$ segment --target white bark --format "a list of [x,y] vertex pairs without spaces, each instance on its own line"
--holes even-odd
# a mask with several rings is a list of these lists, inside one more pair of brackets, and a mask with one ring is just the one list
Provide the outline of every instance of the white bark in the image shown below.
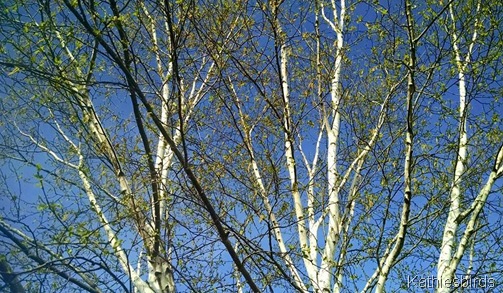
[[[459,223],[459,217],[461,213],[461,208],[460,204],[462,193],[460,185],[462,181],[462,176],[465,171],[466,167],[468,141],[467,128],[467,122],[468,114],[466,96],[466,79],[465,72],[467,67],[471,60],[471,56],[474,44],[477,38],[477,32],[478,18],[476,19],[472,36],[471,43],[468,48],[467,55],[463,61],[459,45],[459,38],[456,31],[456,19],[452,3],[449,8],[449,14],[453,24],[450,31],[454,55],[456,62],[456,68],[458,72],[459,102],[459,132],[457,156],[455,162],[454,177],[451,186],[451,191],[449,197],[450,204],[448,215],[444,229],[441,248],[437,266],[437,280],[451,280],[456,269],[452,267],[452,252],[455,245]],[[448,292],[450,288],[439,288],[437,292]],[[479,0],[475,13],[478,13],[480,9],[480,2]]]
[[[337,145],[341,119],[339,109],[342,99],[342,95],[340,81],[341,70],[343,55],[343,40],[344,22],[346,9],[345,4],[345,0],[340,0],[340,10],[339,14],[334,0],[331,0],[331,9],[333,13],[333,20],[326,18],[323,2],[321,2],[321,10],[323,18],[331,27],[336,34],[337,39],[336,48],[336,57],[331,82],[331,102],[330,117],[332,117],[332,121],[329,125],[329,117],[325,118],[328,142],[327,159],[328,206],[329,211],[328,220],[328,229],[321,261],[321,265],[318,273],[317,280],[320,292],[331,290],[331,280],[334,254],[340,234],[341,228],[339,198],[337,187],[338,182],[337,157]],[[338,285],[333,288],[335,292],[339,292],[340,288]]]
[[124,251],[120,244],[121,242],[112,228],[109,222],[97,200],[87,175],[84,171],[84,165],[85,159],[79,146],[70,139],[62,130],[57,122],[55,122],[58,131],[65,141],[71,145],[73,149],[77,152],[79,162],[77,166],[64,159],[49,148],[33,138],[32,136],[20,131],[21,134],[27,137],[39,148],[45,152],[56,161],[77,171],[82,182],[85,191],[92,209],[96,214],[101,225],[105,231],[111,246],[124,272],[130,275],[132,281],[135,287],[143,293],[147,293],[154,292],[147,283],[143,281],[139,275],[130,264]]
[[235,104],[238,109],[241,127],[243,128],[244,138],[244,142],[250,157],[250,161],[255,181],[259,189],[259,194],[266,210],[268,219],[271,224],[271,228],[278,245],[279,249],[288,269],[292,275],[298,287],[305,291],[307,290],[297,269],[296,268],[294,263],[289,255],[285,242],[283,238],[280,226],[268,197],[268,194],[263,181],[261,172],[256,160],[252,138],[253,127],[250,126],[245,119],[245,115],[241,106],[241,102],[237,94],[234,89],[233,83],[229,79],[229,85],[232,91]]
[[[337,261],[334,261],[335,251],[343,231],[348,231],[354,211],[354,200],[349,204],[343,219],[340,214],[339,192],[353,175],[353,180],[350,187],[351,197],[355,197],[357,184],[359,177],[359,172],[367,155],[377,140],[380,128],[384,122],[385,114],[384,108],[392,94],[388,95],[383,103],[376,128],[372,132],[371,138],[366,146],[360,151],[343,176],[339,175],[337,168],[337,147],[339,131],[341,120],[339,109],[342,101],[342,94],[340,84],[340,79],[343,56],[343,41],[344,19],[346,10],[345,2],[341,0],[341,11],[337,12],[335,1],[332,1],[333,21],[326,17],[322,2],[321,9],[323,17],[329,24],[337,35],[336,54],[331,82],[331,106],[328,112],[324,114],[323,121],[315,148],[313,163],[309,163],[301,147],[299,149],[308,172],[309,182],[307,192],[307,227],[298,183],[295,157],[293,147],[293,136],[291,132],[292,118],[289,99],[288,62],[287,48],[285,44],[280,44],[280,70],[284,110],[283,127],[285,131],[285,156],[287,169],[289,173],[291,190],[294,202],[294,209],[296,213],[300,248],[303,252],[304,265],[315,291],[320,292],[329,291],[338,293],[341,289],[343,273],[341,269],[335,272],[336,279],[332,286],[332,277],[336,264],[343,265],[345,254],[343,248]],[[329,201],[326,209],[317,220],[314,215],[314,182],[320,142],[326,128],[328,140],[327,168],[328,186],[327,192]],[[324,248],[321,252],[321,266],[316,268],[318,252],[318,230],[320,225],[328,217],[328,229]],[[281,26],[277,24],[277,28],[281,34]],[[394,91],[399,84],[397,84],[390,92]],[[321,89],[317,92],[320,96]],[[318,76],[321,74],[318,68]]]
[[[76,168],[82,181],[90,203],[105,231],[117,258],[122,267],[123,271],[130,276],[134,286],[137,291],[142,293],[155,292],[165,292],[166,288],[170,292],[174,292],[174,283],[172,273],[169,267],[169,262],[159,260],[159,258],[154,260],[147,254],[147,262],[149,270],[148,275],[149,282],[147,283],[141,279],[141,273],[139,273],[132,268],[123,249],[120,245],[120,242],[100,207],[93,192],[89,181],[86,174],[81,170],[84,165],[84,158],[77,146],[66,137],[56,122],[60,133],[65,139],[69,143],[79,152],[79,157],[80,165]],[[151,250],[153,246],[154,228],[153,219],[149,220],[145,217],[140,217],[141,213],[137,208],[133,198],[131,198],[131,191],[130,186],[123,172],[113,145],[100,121],[92,103],[88,96],[86,86],[77,85],[70,81],[67,81],[74,94],[77,101],[82,110],[85,125],[96,140],[98,149],[110,160],[114,169],[120,187],[121,193],[130,204],[126,204],[131,207],[136,217],[135,221],[139,232],[144,242],[147,249]],[[75,62],[75,58],[58,31],[55,31],[61,46],[65,51],[70,60]],[[79,78],[84,79],[84,75],[78,67],[76,73]],[[153,45],[157,45],[156,38]],[[162,114],[166,114],[163,107]],[[50,154],[51,150],[45,149]],[[152,202],[152,210],[154,206]]]
[[[495,167],[489,176],[485,184],[470,207],[471,215],[468,222],[462,237],[453,256],[450,258],[449,262],[445,267],[440,280],[449,280],[453,279],[456,270],[475,232],[479,216],[487,200],[489,194],[495,182],[503,173],[503,145],[499,150],[495,163]],[[441,288],[438,288],[436,292],[450,292],[450,288],[445,286]]]
[[141,278],[130,264],[117,236],[113,230],[103,211],[98,203],[86,174],[82,170],[84,159],[83,155],[79,154],[81,165],[78,172],[89,200],[91,207],[98,217],[103,228],[104,229],[116,256],[124,272],[128,273],[130,276],[135,288],[139,290],[142,293],[155,293],[155,291],[144,281]]
[[[307,205],[308,222],[309,248],[309,258],[312,263],[315,264],[318,262],[318,238],[317,238],[319,226],[321,225],[321,221],[315,219],[315,211],[314,207],[316,199],[315,188],[315,178],[317,171],[317,164],[319,156],[319,151],[322,138],[325,130],[322,123],[315,146],[315,152],[313,160],[311,164],[309,162],[302,148],[302,141],[300,142],[299,147],[299,151],[303,158],[304,164],[307,170],[308,174]],[[315,276],[316,272],[316,268],[312,268],[313,272],[311,273]]]
[[294,156],[294,151],[292,122],[289,97],[289,91],[287,67],[287,52],[286,45],[282,44],[280,48],[280,68],[284,110],[283,116],[284,114],[283,126],[285,131],[284,135],[285,139],[285,152],[286,164],[290,180],[290,185],[293,198],[294,208],[297,220],[297,224],[299,243],[302,253],[305,267],[311,279],[314,277],[313,271],[314,271],[313,261],[309,257],[309,245],[307,239],[307,227],[306,229],[303,207],[299,190],[296,166],[297,163]]
[[[174,132],[173,141],[177,146],[181,143],[182,139],[181,125],[185,125],[190,120],[192,112],[197,104],[202,98],[210,85],[210,78],[212,77],[215,67],[215,62],[208,62],[206,57],[201,63],[199,72],[195,75],[190,86],[190,90],[186,90],[182,79],[179,90],[181,95],[179,100],[181,112],[178,112],[181,116],[174,127]],[[154,20],[145,5],[141,3],[142,9],[150,25],[149,29],[152,37],[153,49],[157,66],[157,73],[162,82],[161,88],[158,94],[161,100],[161,110],[160,121],[163,126],[168,127],[169,123],[168,119],[173,115],[172,111],[176,108],[172,103],[169,90],[171,81],[173,77],[173,60],[169,60],[167,69],[163,69],[163,58],[159,46],[157,30]],[[173,162],[174,153],[161,132],[159,132],[158,137],[157,150],[155,154],[155,166],[159,175],[159,207],[162,220],[168,225],[173,225],[169,223],[168,206],[170,200],[168,197],[168,189],[170,178],[168,173]],[[168,248],[168,255],[163,259],[159,257],[154,258],[150,255],[146,255],[147,259],[149,283],[154,284],[161,283],[155,288],[161,292],[166,289],[169,292],[174,292],[175,288],[170,262],[169,247]],[[227,42],[232,34],[234,28],[232,27],[226,37],[225,42]],[[165,30],[169,32],[168,20],[164,21]],[[172,49],[171,45],[164,49],[168,52]],[[202,79],[202,73],[206,67],[206,73]],[[152,213],[154,214],[154,204],[152,201]],[[218,53],[218,55],[222,53],[223,47]],[[236,26],[238,18],[234,24]],[[168,246],[170,241],[168,238]]]

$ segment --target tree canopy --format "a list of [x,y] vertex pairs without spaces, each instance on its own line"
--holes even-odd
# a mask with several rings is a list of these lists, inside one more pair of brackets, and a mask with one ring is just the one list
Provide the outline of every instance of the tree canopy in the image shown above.
[[210,1],[23,0],[0,2],[0,292],[305,292],[449,292],[476,289],[498,292],[503,286],[502,178],[503,172],[503,74],[503,5],[498,1],[348,1],[230,0]]

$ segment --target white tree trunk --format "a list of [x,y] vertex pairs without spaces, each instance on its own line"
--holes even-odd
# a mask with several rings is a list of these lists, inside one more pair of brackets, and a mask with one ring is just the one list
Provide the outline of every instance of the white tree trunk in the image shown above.
[[[330,91],[331,95],[330,116],[325,118],[327,133],[327,173],[328,195],[328,229],[321,260],[321,264],[317,277],[318,287],[321,292],[330,292],[332,288],[334,292],[339,292],[340,287],[337,281],[331,289],[331,280],[334,261],[333,260],[337,243],[340,237],[341,228],[339,198],[337,160],[337,148],[341,117],[340,116],[339,107],[342,101],[341,80],[340,82],[343,56],[344,37],[343,37],[345,13],[346,11],[345,0],[340,0],[340,14],[334,1],[331,2],[331,9],[333,13],[333,19],[331,20],[326,17],[323,2],[321,2],[321,8],[322,16],[336,34],[337,39],[336,46],[336,57],[331,82],[331,87]],[[328,121],[332,119],[331,123]]]
[[[452,23],[451,37],[458,75],[459,99],[459,131],[457,157],[455,162],[454,177],[451,186],[451,191],[449,197],[449,212],[444,229],[441,248],[437,266],[437,279],[441,282],[450,280],[454,277],[455,269],[452,263],[452,252],[455,245],[459,223],[459,217],[462,211],[460,203],[462,194],[460,185],[462,181],[462,176],[466,168],[468,140],[467,129],[468,113],[466,97],[466,80],[465,71],[470,61],[474,43],[477,37],[477,30],[478,18],[475,22],[475,26],[470,45],[469,45],[467,54],[464,60],[462,59],[459,44],[459,38],[456,31],[456,20],[452,3],[449,8],[449,12]],[[438,288],[438,292],[449,292],[450,288],[443,286]],[[480,9],[480,3],[479,1],[475,13],[477,14]]]

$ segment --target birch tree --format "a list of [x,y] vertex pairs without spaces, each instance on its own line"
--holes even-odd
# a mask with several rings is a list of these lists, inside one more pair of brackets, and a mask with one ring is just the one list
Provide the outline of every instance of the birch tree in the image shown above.
[[[1,196],[3,203],[0,219],[0,279],[11,292],[35,291],[88,292],[324,292],[452,291],[462,284],[441,287],[439,280],[490,278],[490,290],[498,290],[501,273],[501,182],[503,163],[501,111],[501,4],[478,1],[433,3],[408,0],[392,2],[334,0],[305,2],[282,0],[260,1],[60,1],[25,1],[1,4],[1,157]],[[430,288],[424,281],[430,276],[436,277]]]
[[[487,46],[493,36],[483,31],[491,31],[490,26],[494,24],[494,20],[489,14],[491,9],[479,0],[473,3],[453,3],[449,5],[448,18],[445,25],[449,34],[455,72],[457,73],[458,103],[458,123],[457,146],[449,197],[449,211],[444,228],[441,248],[437,268],[437,279],[441,282],[458,283],[457,287],[462,287],[463,280],[471,278],[474,271],[474,248],[477,231],[485,220],[481,214],[495,183],[497,179],[503,175],[503,145],[495,151],[493,161],[485,171],[487,175],[485,182],[481,182],[476,185],[477,193],[466,201],[464,194],[469,189],[465,183],[469,169],[471,153],[476,151],[470,145],[476,134],[469,134],[472,113],[479,109],[470,109],[470,106],[478,99],[469,91],[477,88],[487,86],[486,82],[477,83],[481,69],[496,56],[492,49]],[[461,14],[469,8],[464,5],[471,5],[472,17],[460,24]],[[468,250],[468,263],[464,271],[460,271],[460,265]],[[445,286],[438,288],[438,292],[449,292],[451,288]],[[487,50],[484,54],[480,54],[480,50]],[[456,277],[456,273],[463,275]]]
[[[11,150],[6,156],[14,161],[36,167],[36,177],[43,192],[43,198],[36,208],[58,219],[56,224],[47,226],[58,232],[36,237],[15,227],[25,211],[17,207],[18,218],[2,218],[2,232],[12,245],[39,266],[54,262],[46,268],[78,288],[93,292],[104,290],[146,292],[174,292],[175,284],[172,264],[178,259],[173,253],[185,254],[189,252],[173,246],[176,223],[190,223],[191,214],[199,209],[206,210],[224,241],[225,233],[216,213],[205,196],[189,166],[188,148],[184,136],[194,108],[200,101],[213,81],[215,64],[195,47],[195,34],[189,29],[191,19],[198,17],[199,9],[192,3],[119,3],[111,1],[102,6],[92,2],[63,2],[13,3],[7,10],[6,19],[9,25],[4,32],[4,49],[8,52],[1,64],[19,78],[11,80],[9,93],[17,97],[13,103],[4,102],[5,109],[11,109],[21,102],[29,105],[14,115],[33,115],[34,120],[22,121],[7,115],[4,121],[14,121],[7,129],[23,139],[21,143],[4,137],[5,146]],[[175,195],[186,191],[173,186],[172,168],[180,168],[193,183],[192,197]],[[26,156],[17,145],[29,143],[50,162],[56,165],[52,168],[43,166]],[[45,175],[68,183],[71,196],[53,197],[56,187],[46,188]],[[85,269],[72,263],[81,257],[76,251],[91,249]],[[81,206],[72,211],[71,201],[81,205],[82,195],[87,198],[87,205],[94,214],[83,213]],[[231,30],[221,39],[225,44],[237,26],[236,19],[229,19]],[[104,269],[106,277],[98,281],[87,272]],[[56,240],[56,248],[37,244],[45,237]],[[112,268],[100,257],[103,253],[114,259]],[[68,241],[76,243],[77,248],[60,250]],[[71,268],[71,273],[63,273],[58,267],[66,265]],[[191,260],[182,258],[178,267],[182,269]],[[195,203],[198,208],[187,210],[182,206]],[[246,271],[234,256],[237,266],[245,276]],[[33,255],[41,248],[46,256]],[[189,288],[198,282],[187,281]],[[45,136],[47,129],[52,129],[51,135]],[[48,228],[42,223],[38,230]],[[197,230],[204,231],[203,222]],[[197,240],[190,236],[187,241]],[[93,254],[99,256],[95,262]],[[8,39],[9,32],[14,38]]]

